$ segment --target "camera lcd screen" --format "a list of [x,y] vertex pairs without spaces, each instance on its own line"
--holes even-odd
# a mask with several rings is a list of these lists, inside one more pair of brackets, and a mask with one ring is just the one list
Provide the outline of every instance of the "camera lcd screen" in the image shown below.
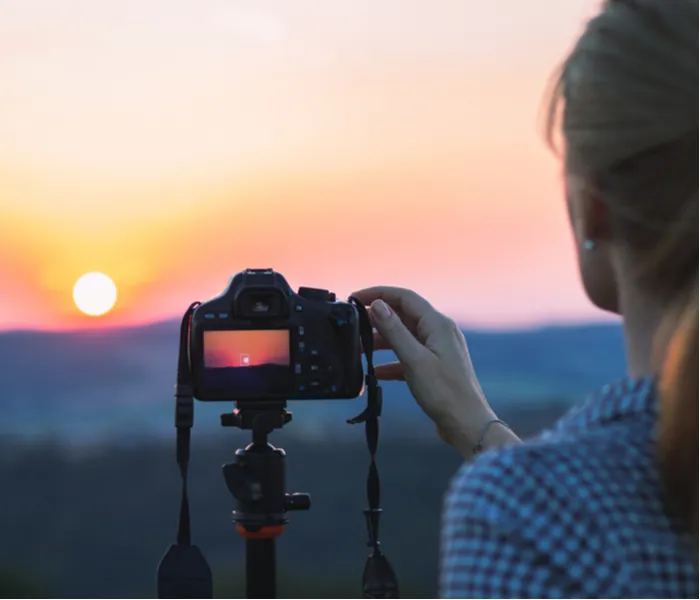
[[294,381],[290,361],[290,330],[236,330],[234,331],[204,331],[203,346],[204,369],[203,380],[205,387],[222,392],[230,392],[232,399],[236,399],[236,394],[256,395],[292,393]]

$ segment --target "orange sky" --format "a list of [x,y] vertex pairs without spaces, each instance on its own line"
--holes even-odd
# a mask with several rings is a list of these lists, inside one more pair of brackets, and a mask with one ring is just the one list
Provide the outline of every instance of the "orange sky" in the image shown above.
[[[0,328],[63,328],[141,323],[181,315],[192,300],[204,300],[222,290],[231,274],[246,267],[274,267],[294,286],[328,287],[343,297],[356,288],[381,283],[413,287],[461,322],[488,327],[602,318],[585,300],[577,278],[561,193],[560,168],[539,137],[537,115],[549,74],[571,44],[595,0],[333,0],[183,0],[174,3],[163,0],[11,0],[0,4],[0,259]],[[114,279],[120,292],[116,310],[99,320],[79,315],[70,292],[80,274],[100,270]]]

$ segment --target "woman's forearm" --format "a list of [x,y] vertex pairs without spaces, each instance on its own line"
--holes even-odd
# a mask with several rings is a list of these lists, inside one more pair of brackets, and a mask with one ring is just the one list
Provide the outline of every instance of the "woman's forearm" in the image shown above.
[[499,422],[495,422],[485,432],[483,440],[483,450],[487,449],[520,443],[522,442],[519,437],[507,426]]

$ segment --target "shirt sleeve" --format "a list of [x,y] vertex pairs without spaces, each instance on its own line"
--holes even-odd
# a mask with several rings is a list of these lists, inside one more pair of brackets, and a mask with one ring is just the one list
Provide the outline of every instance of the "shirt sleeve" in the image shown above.
[[[556,548],[548,549],[548,539],[532,539],[527,533],[533,529],[525,522],[528,517],[528,483],[517,477],[507,463],[484,455],[485,462],[478,461],[473,466],[465,465],[456,476],[446,497],[441,536],[440,598],[582,598],[585,593],[556,554]],[[531,511],[531,518],[541,522],[547,519],[547,513]]]

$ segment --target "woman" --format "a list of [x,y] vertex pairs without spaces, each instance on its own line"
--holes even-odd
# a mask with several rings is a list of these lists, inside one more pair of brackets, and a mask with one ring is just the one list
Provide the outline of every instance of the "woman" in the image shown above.
[[584,288],[594,306],[622,315],[628,366],[628,378],[604,387],[559,422],[553,430],[524,445],[491,411],[474,372],[465,341],[455,324],[412,291],[387,287],[367,288],[354,294],[371,307],[379,348],[392,348],[400,362],[379,366],[381,379],[405,379],[420,406],[435,422],[441,437],[469,459],[484,448],[498,447],[459,469],[446,498],[442,533],[441,596],[451,598],[614,598],[699,597],[696,546],[684,523],[666,509],[664,488],[657,464],[656,437],[657,411],[653,341],[669,307],[688,294],[698,273],[698,0],[608,0],[586,29],[562,67],[551,103],[548,129],[550,142],[561,106],[566,197]]

